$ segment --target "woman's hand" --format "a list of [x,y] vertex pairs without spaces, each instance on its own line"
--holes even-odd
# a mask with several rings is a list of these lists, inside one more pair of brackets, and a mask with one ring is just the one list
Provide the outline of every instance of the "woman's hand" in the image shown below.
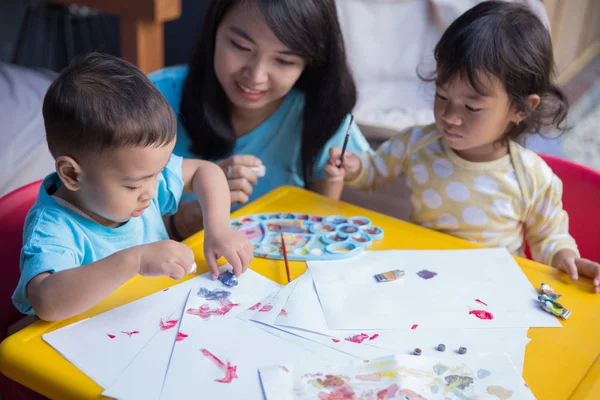
[[250,196],[253,191],[253,186],[258,182],[258,176],[257,172],[254,168],[260,167],[263,163],[260,159],[252,155],[233,155],[217,163],[224,171],[226,175],[230,189],[231,203],[233,204],[237,203],[242,204],[248,202]]

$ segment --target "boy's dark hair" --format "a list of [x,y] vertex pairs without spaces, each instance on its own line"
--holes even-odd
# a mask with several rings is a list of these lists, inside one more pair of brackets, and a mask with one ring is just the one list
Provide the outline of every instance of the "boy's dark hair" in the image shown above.
[[[296,85],[305,95],[301,148],[302,170],[305,184],[309,184],[312,178],[313,166],[320,151],[339,128],[344,119],[352,110],[356,102],[356,88],[347,63],[345,48],[334,0],[252,0],[277,38],[290,49],[305,59],[306,66]],[[216,32],[224,16],[235,5],[244,0],[212,0],[207,11],[200,40],[189,64],[189,72],[183,88],[180,110],[182,124],[186,129],[191,141],[191,151],[202,159],[213,160],[230,155],[237,138],[233,130],[228,100],[217,79],[214,68],[214,56]]]
[[[500,80],[513,106],[525,113],[526,117],[509,131],[506,137],[518,141],[527,133],[541,133],[545,127],[555,127],[564,132],[562,124],[566,118],[569,107],[567,99],[562,91],[553,84],[554,72],[554,61],[550,34],[541,21],[524,5],[499,1],[489,1],[480,3],[463,14],[448,27],[435,47],[434,53],[437,64],[436,72],[431,79],[442,85],[458,76],[471,85],[473,89],[482,95],[486,95],[486,88],[481,79],[486,77],[495,76]],[[527,95],[536,94],[541,97],[541,103],[534,111],[526,103]]]
[[43,114],[49,150],[54,157],[69,156],[76,158],[91,156],[101,156],[105,150],[125,146],[157,146],[166,145],[176,138],[177,130],[177,121],[172,109],[166,100],[147,77],[134,65],[122,59],[107,54],[91,53],[75,59],[64,69],[47,90],[43,104]]

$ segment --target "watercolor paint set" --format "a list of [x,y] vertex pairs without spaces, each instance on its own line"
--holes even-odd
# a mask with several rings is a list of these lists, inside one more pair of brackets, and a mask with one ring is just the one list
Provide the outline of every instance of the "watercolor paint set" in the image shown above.
[[369,219],[359,216],[347,218],[342,216],[321,216],[293,213],[267,213],[250,215],[231,220],[231,225],[234,229],[244,233],[252,243],[254,250],[254,256],[273,259],[283,259],[282,236],[285,243],[286,253],[289,260],[333,260],[349,258],[359,254],[372,245],[373,241],[381,240],[384,233],[383,229],[373,225]]

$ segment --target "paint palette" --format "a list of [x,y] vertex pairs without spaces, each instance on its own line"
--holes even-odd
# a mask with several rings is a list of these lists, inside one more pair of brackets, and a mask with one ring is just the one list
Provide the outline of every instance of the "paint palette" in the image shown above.
[[323,217],[314,215],[291,213],[266,213],[250,215],[231,220],[231,225],[233,229],[243,232],[253,245],[255,256],[264,258],[283,259],[281,240],[282,231],[289,260],[333,260],[353,257],[372,245],[372,242],[383,238],[383,229],[372,225],[370,220],[364,217],[358,216],[348,218],[336,215]]

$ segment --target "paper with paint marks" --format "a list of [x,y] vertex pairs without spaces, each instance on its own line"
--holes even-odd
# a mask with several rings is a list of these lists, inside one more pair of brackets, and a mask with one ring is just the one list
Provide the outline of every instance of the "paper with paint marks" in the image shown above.
[[[188,292],[176,294],[177,304],[173,311],[174,317],[170,320],[178,319],[179,323],[165,330],[160,330],[136,356],[113,384],[102,394],[106,396],[126,400],[142,399],[149,400],[159,398],[165,378],[172,352],[175,346],[199,334],[204,334],[203,330],[193,331],[186,330],[181,327],[181,320],[185,312],[189,291],[188,286]],[[216,300],[205,301],[209,307],[202,308],[201,316],[193,314],[193,318],[211,321],[230,318],[235,319],[242,305],[254,304],[267,294],[279,289],[280,285],[251,270],[247,270],[239,279],[240,284],[233,288],[226,287],[219,280],[213,280],[207,272],[202,280],[195,280],[196,284],[201,283],[203,288],[214,293],[224,290],[231,292],[231,296],[240,306],[231,307],[229,311],[221,315],[214,314],[212,310],[221,309],[221,303]],[[169,327],[173,322],[163,321],[162,328]],[[212,339],[219,342],[219,335]],[[220,269],[228,269],[227,264]],[[165,293],[172,293],[173,289]]]
[[[328,328],[336,330],[383,329],[400,329],[417,323],[420,328],[489,328],[556,327],[562,326],[557,319],[540,309],[536,303],[537,293],[518,265],[506,249],[476,249],[472,250],[423,250],[366,252],[354,258],[334,261],[309,261],[308,264]],[[384,286],[373,281],[372,276],[383,269],[400,268],[406,273],[401,286],[392,281]]]
[[[280,363],[298,363],[302,365],[321,364],[326,363],[322,358],[306,349],[259,328],[256,323],[250,323],[238,318],[213,318],[212,314],[206,319],[207,313],[192,312],[188,310],[211,310],[231,307],[243,311],[255,304],[258,300],[246,301],[238,295],[237,289],[245,287],[241,281],[238,287],[232,289],[230,294],[201,287],[191,289],[181,323],[180,330],[189,334],[188,338],[174,344],[160,399],[180,399],[197,397],[201,393],[201,398],[214,399],[255,399],[263,397],[257,370],[257,365]],[[247,285],[251,292],[255,290],[251,285]]]
[[136,356],[158,332],[170,332],[170,329],[160,331],[170,325],[178,318],[176,310],[182,303],[191,288],[203,282],[212,282],[211,278],[206,274],[171,287],[168,291],[161,291],[90,318],[43,335],[42,338],[68,360],[102,387],[107,388],[113,385],[119,376]]
[[284,317],[287,316],[287,312],[284,307],[290,294],[291,294],[296,285],[297,281],[293,281],[285,286],[267,303],[258,308],[250,318],[253,321],[267,324],[268,325],[273,325],[278,316]]
[[308,368],[302,366],[283,364],[259,367],[261,380],[267,400],[296,400],[315,399],[330,400],[346,398],[374,399],[391,399],[432,400],[453,399],[462,400],[535,399],[521,377],[516,373],[507,357],[501,353],[483,357],[466,355],[460,363],[450,363],[431,357],[419,357],[402,355],[388,356],[364,362],[353,362],[323,367],[319,364]]

